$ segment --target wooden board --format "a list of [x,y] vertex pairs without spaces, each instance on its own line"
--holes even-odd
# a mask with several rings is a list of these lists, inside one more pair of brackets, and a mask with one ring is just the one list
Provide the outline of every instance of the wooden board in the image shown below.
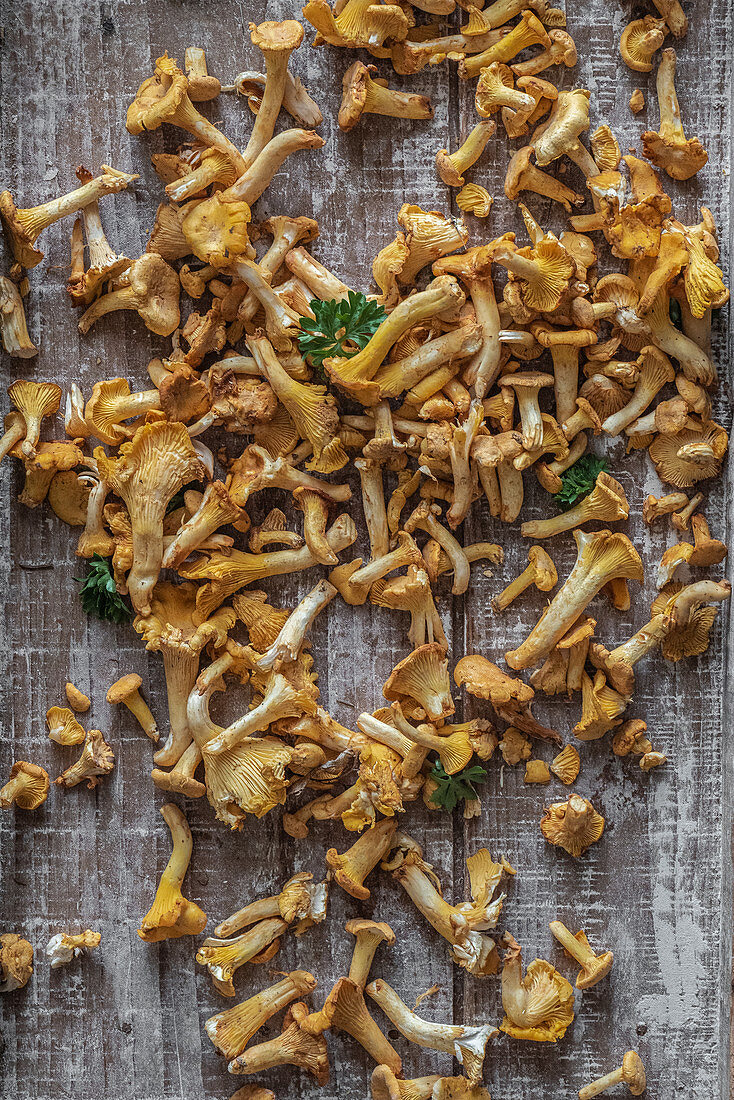
[[[115,772],[95,791],[54,789],[39,813],[0,814],[0,930],[21,930],[36,946],[36,973],[24,992],[0,999],[0,1096],[19,1100],[163,1100],[226,1097],[238,1086],[202,1031],[203,1020],[226,1005],[194,961],[192,940],[145,945],[135,933],[169,853],[169,836],[157,811],[165,799],[149,780],[151,748],[130,717],[105,705],[105,689],[121,673],[139,671],[155,714],[166,715],[162,667],[130,631],[84,618],[72,592],[80,568],[69,532],[45,510],[31,514],[16,503],[20,474],[6,461],[1,470],[0,572],[5,594],[0,775],[18,758],[39,761],[55,776],[73,754],[49,743],[43,719],[69,677],[93,697],[92,721],[107,733],[118,757]],[[726,1095],[731,941],[731,710],[725,712],[724,609],[708,657],[671,667],[655,655],[640,668],[630,716],[643,716],[670,763],[651,776],[611,756],[606,742],[582,746],[583,768],[577,786],[608,818],[604,839],[578,863],[546,846],[537,827],[544,802],[561,798],[562,789],[524,787],[521,772],[492,761],[480,818],[467,824],[411,805],[406,823],[440,873],[448,898],[464,896],[464,856],[483,843],[519,868],[501,919],[533,956],[547,957],[572,976],[546,926],[556,915],[617,956],[611,980],[577,999],[577,1019],[562,1044],[552,1048],[497,1038],[487,1060],[487,1081],[494,1098],[572,1097],[586,1081],[614,1066],[630,1045],[642,1052],[655,1100]],[[111,240],[133,257],[141,251],[162,189],[149,164],[150,153],[175,148],[180,135],[168,129],[134,139],[123,128],[127,103],[164,49],[181,60],[187,45],[205,46],[211,71],[226,80],[258,63],[245,23],[295,14],[290,3],[179,0],[3,0],[0,88],[2,179],[26,206],[73,187],[75,165],[107,163],[142,174],[134,190],[103,202],[103,220]],[[437,111],[432,124],[369,119],[346,137],[335,126],[340,80],[351,54],[302,47],[293,65],[324,109],[325,150],[292,159],[256,211],[313,213],[322,227],[314,252],[350,284],[367,290],[372,255],[395,234],[395,213],[404,200],[448,211],[453,198],[434,175],[433,156],[442,145],[453,149],[473,124],[472,92],[447,64],[394,84],[431,95]],[[359,905],[334,888],[328,924],[284,945],[273,966],[310,968],[319,979],[316,1004],[346,967],[352,943],[343,921],[359,913],[373,913],[394,926],[399,943],[377,956],[373,973],[385,975],[408,1002],[436,982],[441,988],[420,1010],[431,1020],[500,1021],[499,983],[465,978],[389,877],[375,876],[370,904]],[[30,364],[4,360],[5,386],[18,374],[90,387],[98,377],[122,375],[144,389],[148,358],[164,349],[133,314],[113,316],[80,340],[65,292],[69,221],[52,226],[41,239],[47,260],[30,275],[29,326],[42,351]],[[230,835],[203,800],[186,804],[196,843],[186,891],[217,921],[250,898],[269,892],[296,869],[322,873],[326,847],[346,848],[352,837],[323,823],[298,845],[283,834],[276,813]],[[677,215],[690,221],[705,201],[718,223],[725,272],[730,251],[731,13],[727,0],[716,0],[693,17],[691,33],[680,46],[679,88],[687,132],[698,134],[710,153],[710,163],[694,181],[668,185]],[[589,0],[568,13],[579,51],[579,68],[545,74],[562,86],[591,89],[593,123],[610,122],[626,150],[657,117],[653,78],[626,71],[616,51],[619,34],[638,6]],[[381,683],[406,646],[401,624],[381,610],[337,604],[318,621],[313,640],[325,704],[344,724],[379,704]],[[530,596],[500,619],[489,611],[489,598],[521,568],[526,550],[516,532],[492,523],[481,503],[463,534],[505,542],[507,563],[490,578],[476,567],[466,599],[440,600],[454,659],[474,648],[495,659],[524,636],[542,606]],[[333,1082],[320,1092],[295,1070],[267,1075],[278,1097],[366,1098],[369,1063],[355,1044],[337,1034],[331,1040]],[[629,532],[651,567],[672,537],[663,524],[650,531],[639,518],[645,493],[660,490],[648,461],[606,441],[611,464],[634,506]],[[522,225],[501,191],[509,144],[498,134],[471,176],[497,197],[489,224],[471,220],[472,242]],[[66,969],[50,972],[42,951],[51,933],[68,928],[99,928],[104,947]],[[619,643],[644,622],[654,591],[651,570],[628,615],[612,614],[597,600],[598,636]],[[223,96],[208,111],[242,145],[252,122],[246,105]],[[397,1041],[408,1076],[452,1069],[451,1059]],[[269,585],[274,601],[292,605],[314,582],[315,571]],[[723,481],[710,489],[705,511],[719,536],[730,502]],[[579,705],[538,706],[568,736]],[[725,377],[731,348],[722,317],[715,327],[715,354]],[[559,212],[532,195],[527,203],[543,224],[561,230]],[[243,997],[274,980],[251,969],[236,980]],[[636,83],[646,90],[649,108],[635,120],[626,103]],[[563,576],[573,561],[571,538],[553,546]],[[718,418],[729,424],[726,383],[717,397]],[[529,480],[529,517],[545,507]]]

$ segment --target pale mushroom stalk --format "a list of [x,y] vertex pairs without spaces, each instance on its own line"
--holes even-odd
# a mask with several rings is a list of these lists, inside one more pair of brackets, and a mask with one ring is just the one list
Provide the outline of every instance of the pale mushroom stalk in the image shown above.
[[549,928],[554,937],[573,958],[578,962],[582,969],[577,979],[577,988],[584,989],[590,988],[609,973],[613,962],[613,956],[610,951],[596,957],[583,933],[577,939],[559,919],[549,922]]
[[709,387],[714,385],[717,379],[717,370],[712,360],[698,344],[674,326],[669,316],[669,294],[664,290],[658,294],[652,307],[645,319],[655,346],[678,362],[685,377],[691,381]]
[[379,558],[353,570],[353,565],[338,566],[330,575],[331,580],[340,588],[342,596],[348,603],[362,603],[366,601],[370,587],[389,573],[401,567],[416,563],[420,556],[419,552],[410,535],[405,532],[399,532],[399,545],[393,550]]
[[453,1054],[464,1067],[471,1085],[480,1082],[487,1041],[497,1032],[489,1025],[470,1027],[463,1025],[433,1023],[418,1017],[383,979],[377,979],[366,986],[366,991],[403,1035],[416,1045]]
[[299,246],[290,250],[285,257],[285,264],[292,273],[306,284],[317,298],[327,301],[332,299],[343,300],[347,298],[350,288],[323,265],[309,254],[305,248]]
[[300,326],[300,316],[278,297],[274,292],[258,264],[248,260],[242,260],[232,266],[233,272],[254,294],[265,313],[265,325],[268,337],[279,351],[290,350],[291,342]]
[[613,436],[617,435],[641,416],[659,391],[665,384],[673,381],[674,371],[667,357],[658,353],[650,354],[654,349],[645,348],[641,355],[641,372],[630,401],[622,408],[604,420],[602,427],[605,432]]
[[319,614],[337,594],[337,589],[326,580],[321,580],[299,603],[291,614],[272,645],[257,662],[260,669],[267,670],[279,667],[283,663],[293,662],[297,659],[304,642],[305,636]]
[[[253,734],[266,729],[279,718],[292,716],[294,705],[300,703],[299,694],[292,686],[286,677],[276,671],[272,676],[261,702],[232,723],[225,729],[218,729],[202,748],[205,755],[212,756],[226,752]],[[304,708],[300,707],[301,713]]]
[[84,529],[79,537],[75,555],[86,558],[91,558],[95,553],[104,556],[113,549],[114,545],[112,538],[105,528],[104,515],[105,502],[109,491],[109,487],[106,481],[91,474],[81,474],[80,479],[91,486],[87,502],[86,516]]
[[605,531],[589,533],[574,529],[573,534],[577,545],[578,557],[571,573],[525,641],[515,650],[505,654],[507,665],[516,670],[531,667],[545,658],[600,589],[613,578],[620,577],[642,581],[643,571],[640,557],[626,536]]
[[290,53],[299,46],[303,38],[303,28],[296,20],[288,20],[281,22],[265,22],[257,26],[251,22],[249,26],[252,43],[261,50],[264,56],[266,71],[266,81],[262,99],[248,143],[243,153],[244,165],[249,168],[272,138],[285,93]]
[[105,195],[121,191],[138,178],[138,175],[125,173],[103,165],[102,174],[68,193],[38,206],[19,210],[15,205],[10,192],[6,190],[0,194],[0,217],[17,261],[27,268],[34,268],[44,256],[33,244],[42,231],[51,224],[66,216],[81,210],[90,203]]
[[375,461],[364,459],[356,459],[355,465],[359,473],[361,486],[363,510],[369,538],[372,562],[382,559],[389,553],[389,532],[384,494],[382,467]]
[[[275,218],[273,227],[274,231],[271,245],[259,261],[259,266],[262,271],[272,275],[279,271],[288,253],[304,235],[303,220],[280,218]],[[259,301],[253,291],[249,291],[238,308],[237,315],[238,319],[245,322],[253,319],[259,307]]]
[[436,505],[429,506],[427,502],[422,502],[406,522],[405,529],[409,533],[417,528],[424,531],[437,542],[450,560],[454,574],[452,589],[454,595],[461,595],[468,589],[470,578],[470,564],[462,547],[456,539],[436,518],[440,513],[440,508]]
[[391,725],[367,713],[362,713],[357,721],[360,730],[371,739],[387,746],[405,757],[410,754],[416,742],[404,735]]
[[253,162],[231,187],[220,194],[224,202],[242,201],[251,207],[268,187],[276,174],[290,155],[301,150],[321,148],[325,144],[324,139],[313,131],[296,128],[282,132],[270,140]]
[[579,348],[571,345],[553,344],[550,349],[553,362],[555,402],[556,406],[555,415],[558,422],[562,424],[572,416],[576,409],[576,400],[578,393],[579,367]]
[[479,401],[483,399],[495,381],[499,373],[501,364],[500,317],[491,275],[485,278],[472,279],[469,288],[470,297],[475,310],[476,321],[481,326],[482,340],[482,347],[467,366],[462,375],[467,384],[473,385],[475,396]]
[[204,1027],[211,1041],[219,1052],[231,1060],[241,1054],[251,1039],[269,1019],[299,997],[309,994],[317,984],[315,979],[309,972],[295,971],[286,975],[279,981],[230,1009],[223,1010],[205,1021]]
[[395,362],[384,364],[373,379],[380,387],[381,399],[394,398],[404,391],[410,391],[420,382],[445,366],[451,366],[453,374],[458,370],[461,361],[477,353],[481,345],[481,331],[478,325],[464,325],[426,342],[416,351]]
[[[282,106],[300,126],[311,129],[318,127],[324,119],[322,113],[300,80],[288,70],[287,74]],[[247,96],[250,108],[256,114],[262,101],[262,94],[266,81],[266,74],[250,71],[237,73],[231,85],[222,86],[221,92],[234,92]]]
[[242,510],[232,502],[222,482],[211,482],[207,487],[196,510],[185,520],[171,542],[167,545],[162,562],[163,568],[175,568],[214,534],[220,527],[238,521],[242,516]]
[[4,423],[5,430],[0,440],[0,462],[19,443],[26,438],[26,423],[24,418],[20,412],[11,412],[6,417]]
[[622,486],[608,475],[602,473],[598,476],[593,490],[575,506],[556,516],[542,520],[528,521],[522,524],[521,533],[523,537],[540,538],[549,538],[590,521],[615,522],[628,518],[629,506]]
[[656,77],[656,82],[660,119],[658,133],[648,131],[643,134],[643,146],[645,155],[675,179],[686,180],[696,174],[709,159],[697,139],[687,140],[683,129],[678,98],[675,86],[675,78],[677,57],[675,49],[669,48],[662,51]]
[[449,445],[449,454],[454,484],[453,502],[447,513],[447,520],[451,528],[455,529],[465,518],[471,505],[474,493],[475,479],[472,472],[471,461],[471,448],[477,434],[484,422],[484,411],[481,402],[475,401],[465,421],[454,430]]
[[37,354],[37,349],[30,339],[27,327],[25,313],[21,296],[15,284],[8,278],[0,275],[0,328],[3,346],[7,354],[13,357],[24,358],[31,358]]
[[[178,756],[173,767],[168,772],[157,767],[151,770],[151,779],[159,789],[182,794],[189,798],[202,797],[206,794],[206,786],[195,779],[195,773],[203,759],[201,751],[196,743],[192,741]],[[185,712],[178,720],[185,719]],[[191,736],[187,730],[187,737]],[[158,754],[154,754],[155,761]]]

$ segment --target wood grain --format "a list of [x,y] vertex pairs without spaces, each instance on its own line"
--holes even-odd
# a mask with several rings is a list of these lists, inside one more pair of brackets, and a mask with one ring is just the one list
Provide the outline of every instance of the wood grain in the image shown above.
[[[106,706],[105,689],[122,672],[138,671],[155,714],[166,715],[162,667],[130,630],[84,618],[72,592],[80,569],[68,531],[45,510],[32,514],[18,506],[19,472],[7,462],[1,469],[0,577],[6,594],[0,776],[18,758],[36,760],[57,775],[73,754],[48,742],[43,717],[70,678],[93,698],[92,721],[107,733],[118,757],[114,774],[95,791],[54,789],[40,812],[0,814],[0,930],[21,930],[36,946],[36,971],[24,992],[0,999],[0,1096],[18,1100],[168,1100],[228,1096],[237,1086],[200,1027],[223,1004],[186,940],[148,946],[135,933],[169,853],[168,834],[157,810],[165,799],[149,780],[151,748],[130,717]],[[655,1099],[726,1096],[731,942],[731,689],[724,676],[725,610],[721,611],[708,657],[673,667],[654,655],[639,671],[631,715],[644,717],[669,764],[648,776],[610,755],[606,742],[582,746],[583,767],[577,786],[608,817],[604,840],[578,863],[545,845],[538,829],[543,803],[563,796],[559,787],[524,787],[521,770],[491,763],[480,819],[467,823],[411,805],[405,824],[438,869],[449,899],[464,893],[464,856],[483,843],[519,868],[501,919],[533,957],[547,957],[571,976],[546,927],[557,916],[617,956],[611,980],[577,999],[577,1018],[563,1043],[551,1049],[498,1037],[486,1064],[493,1098],[569,1097],[634,1045],[644,1057]],[[163,50],[181,59],[187,45],[205,47],[211,71],[226,80],[257,63],[246,21],[294,15],[291,3],[181,0],[3,0],[0,90],[2,179],[26,206],[73,187],[75,165],[107,163],[142,174],[132,191],[103,201],[102,216],[111,241],[134,257],[143,247],[161,191],[148,157],[176,145],[181,135],[169,129],[134,139],[124,129],[126,105]],[[255,211],[314,214],[322,229],[313,251],[352,286],[367,289],[372,255],[394,235],[396,211],[404,200],[448,211],[453,198],[434,175],[433,154],[444,145],[453,149],[473,124],[472,92],[446,64],[393,84],[432,96],[437,116],[428,124],[370,118],[347,136],[334,127],[340,81],[351,55],[303,46],[292,64],[324,109],[325,150],[296,158],[281,172]],[[371,900],[362,906],[333,888],[329,921],[300,939],[287,938],[273,966],[310,968],[318,978],[317,1005],[347,964],[352,944],[343,922],[358,913],[373,912],[396,929],[398,945],[378,955],[373,973],[385,975],[408,1002],[436,982],[441,988],[420,1010],[434,1020],[499,1021],[501,1010],[497,980],[475,981],[449,965],[445,944],[416,915],[390,877],[374,876]],[[80,339],[65,294],[69,221],[52,226],[41,239],[47,260],[32,272],[27,319],[42,353],[20,367],[29,378],[79,382],[86,393],[97,378],[120,374],[142,389],[149,358],[164,348],[133,314],[115,314]],[[217,921],[252,897],[268,893],[296,869],[322,874],[325,848],[346,848],[353,837],[324,822],[298,845],[283,834],[276,812],[230,835],[202,800],[185,804],[196,842],[186,890]],[[677,215],[694,219],[703,200],[718,221],[724,271],[730,256],[731,10],[726,0],[691,14],[692,31],[679,48],[679,86],[686,130],[699,135],[711,159],[696,180],[669,186]],[[337,600],[318,621],[312,640],[325,704],[344,724],[379,704],[381,683],[407,646],[398,621],[378,608],[348,608]],[[653,77],[627,72],[617,54],[618,35],[638,6],[590,0],[567,14],[581,56],[578,69],[546,73],[565,88],[580,84],[592,91],[592,120],[612,124],[623,148],[638,142],[640,130],[657,124]],[[499,528],[479,503],[464,533],[466,541],[488,538],[506,543],[506,562],[489,577],[476,566],[467,598],[439,601],[454,659],[473,649],[495,658],[522,639],[543,605],[530,595],[499,618],[490,611],[489,598],[521,569],[527,549],[515,528]],[[278,1097],[366,1098],[370,1064],[354,1043],[337,1034],[331,1040],[333,1082],[320,1092],[296,1071],[267,1075]],[[664,527],[646,528],[639,515],[644,494],[660,488],[645,457],[599,441],[633,505],[629,533],[649,564],[657,562],[671,535]],[[470,218],[473,243],[522,225],[501,191],[509,144],[498,134],[471,176],[497,197],[489,224]],[[52,932],[98,927],[103,949],[65,969],[50,972],[42,951]],[[654,593],[650,570],[628,616],[610,612],[597,600],[598,636],[619,643],[644,622]],[[223,96],[206,110],[242,146],[252,121],[246,105]],[[408,1075],[451,1070],[451,1059],[397,1041]],[[273,601],[291,606],[315,581],[315,571],[270,584]],[[724,479],[709,491],[706,509],[715,534],[721,534],[731,499]],[[553,704],[536,708],[568,737],[579,705]],[[715,329],[715,354],[725,377],[732,348],[722,316]],[[544,226],[561,230],[559,213],[532,195],[528,204]],[[235,983],[243,997],[273,980],[250,968]],[[552,548],[563,576],[573,563],[572,540],[565,536]],[[635,119],[626,108],[636,83],[647,92],[648,110]],[[527,519],[546,507],[528,479]],[[725,383],[716,398],[719,420],[730,423]],[[4,359],[6,386],[20,366]]]

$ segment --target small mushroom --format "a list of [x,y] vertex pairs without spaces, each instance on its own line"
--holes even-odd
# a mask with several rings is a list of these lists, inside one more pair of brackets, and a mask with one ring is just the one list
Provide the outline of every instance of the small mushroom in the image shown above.
[[89,698],[77,687],[71,682],[67,682],[65,686],[65,693],[70,706],[76,713],[84,713],[89,709],[91,702]]
[[40,766],[23,761],[17,761],[12,766],[9,779],[0,790],[0,809],[7,809],[13,805],[25,810],[34,810],[47,800],[50,783],[47,772]]
[[124,704],[133,714],[148,737],[157,743],[160,735],[156,721],[152,713],[140,694],[139,689],[142,684],[142,678],[137,674],[130,673],[124,676],[115,682],[107,691],[106,700],[111,705]]
[[520,594],[533,585],[541,592],[548,592],[556,585],[558,578],[557,571],[551,558],[542,548],[535,546],[530,549],[528,556],[529,563],[525,570],[498,595],[492,599],[492,605],[497,611],[501,611],[508,607]]
[[363,114],[370,113],[392,117],[421,120],[433,118],[433,108],[428,98],[420,95],[395,91],[384,87],[372,79],[372,74],[377,72],[377,67],[357,61],[346,72],[342,81],[343,94],[338,116],[338,122],[341,129],[347,132],[355,127]]
[[537,450],[541,444],[543,436],[543,423],[538,401],[540,389],[554,385],[554,376],[537,371],[519,372],[503,377],[503,384],[515,391],[518,403],[522,425],[522,446],[529,451]]
[[576,859],[585,852],[589,846],[599,840],[604,830],[604,819],[594,808],[591,802],[573,793],[566,802],[550,804],[546,809],[540,825],[542,834],[549,843],[562,848]]
[[529,191],[558,202],[571,214],[572,206],[584,204],[583,196],[574,191],[558,180],[531,163],[533,152],[533,145],[528,145],[518,150],[510,160],[505,177],[504,188],[506,197],[515,200],[522,191]]
[[326,863],[334,872],[335,881],[350,895],[361,900],[366,900],[370,895],[369,889],[364,886],[364,879],[392,847],[397,825],[395,818],[387,818],[363,835],[344,853],[340,855],[333,847],[326,852]]
[[582,930],[574,936],[560,920],[553,920],[549,925],[551,932],[565,950],[569,954],[579,963],[582,968],[576,980],[576,988],[583,990],[591,988],[608,975],[612,967],[614,957],[612,952],[604,952],[600,956],[596,956],[590,946],[585,934]]
[[446,149],[440,150],[436,156],[436,162],[438,173],[441,179],[447,186],[461,188],[465,182],[463,173],[477,161],[481,155],[489,140],[496,131],[496,124],[492,121],[477,123],[459,149],[450,155]]
[[529,521],[522,524],[521,533],[523,537],[547,538],[590,521],[611,523],[627,519],[629,514],[629,507],[624,490],[620,483],[603,471],[598,474],[593,490],[575,506],[558,516],[543,520]]
[[368,919],[357,918],[349,921],[345,924],[346,931],[355,936],[356,940],[348,975],[349,979],[362,990],[366,985],[374,956],[380,944],[385,943],[389,946],[393,946],[395,942],[395,935],[390,926],[383,922],[378,922]]
[[633,1050],[628,1050],[624,1056],[622,1066],[598,1079],[580,1090],[578,1094],[580,1100],[590,1100],[594,1097],[620,1083],[625,1083],[633,1096],[640,1096],[646,1089],[646,1077],[643,1062],[637,1053]]
[[553,760],[550,766],[550,770],[555,774],[560,781],[566,785],[574,783],[580,771],[580,757],[577,749],[573,745],[567,744]]
[[654,54],[662,45],[668,29],[665,20],[648,15],[634,20],[627,25],[622,33],[620,40],[620,53],[627,67],[634,71],[643,72],[650,72],[652,68],[652,59]]
[[170,336],[180,323],[179,300],[180,287],[178,274],[161,256],[153,252],[147,252],[134,261],[118,282],[117,288],[101,296],[85,311],[78,323],[79,331],[84,335],[101,316],[117,310],[135,310],[150,331],[161,336]]

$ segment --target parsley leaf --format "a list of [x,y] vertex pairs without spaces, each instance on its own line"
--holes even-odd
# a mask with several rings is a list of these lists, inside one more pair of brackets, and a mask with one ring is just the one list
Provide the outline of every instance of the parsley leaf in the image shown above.
[[587,454],[578,459],[572,466],[561,475],[563,485],[561,490],[552,497],[561,511],[566,511],[589,493],[593,489],[599,473],[608,469],[607,459],[591,454]]
[[82,583],[80,594],[82,606],[85,613],[106,621],[121,623],[129,621],[133,615],[130,608],[118,593],[110,567],[111,559],[94,554],[89,563],[89,569],[85,578],[74,578]]
[[467,767],[457,774],[448,775],[438,758],[434,763],[429,774],[431,779],[438,785],[429,800],[448,812],[452,812],[461,800],[466,801],[472,801],[477,799],[478,795],[473,784],[483,782],[487,775],[487,770],[478,765]]
[[350,357],[366,345],[386,316],[384,307],[373,301],[368,301],[363,293],[349,291],[347,300],[312,300],[309,304],[315,318],[303,317],[300,322],[301,332],[298,339],[301,352],[317,370],[322,367],[324,359],[331,357]]

